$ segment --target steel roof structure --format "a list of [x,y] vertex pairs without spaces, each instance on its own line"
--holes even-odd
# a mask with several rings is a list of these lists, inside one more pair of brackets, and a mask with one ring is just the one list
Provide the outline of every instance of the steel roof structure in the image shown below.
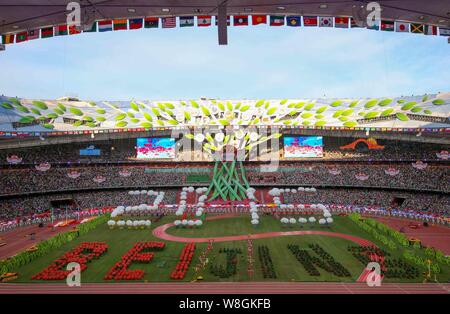
[[[367,15],[366,5],[371,1],[351,0],[214,0],[154,0],[150,1],[142,0],[77,0],[81,7],[81,17],[83,25],[91,25],[94,21],[104,19],[155,16],[161,17],[166,16],[218,15],[221,8],[226,15],[253,14],[287,14],[329,16],[351,16],[359,20],[364,20]],[[65,23],[68,12],[66,7],[70,0],[0,0],[0,34]],[[436,0],[379,0],[382,19],[431,24],[443,27],[450,27],[450,1]]]

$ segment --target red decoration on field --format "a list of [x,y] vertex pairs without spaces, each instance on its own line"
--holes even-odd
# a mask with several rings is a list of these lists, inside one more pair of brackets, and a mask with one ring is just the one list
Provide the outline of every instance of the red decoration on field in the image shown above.
[[196,248],[195,243],[187,243],[183,249],[182,253],[181,253],[179,261],[176,266],[170,277],[172,279],[177,280],[183,280],[188,270],[190,264],[194,255],[195,250]]
[[139,242],[134,245],[126,254],[122,256],[121,260],[114,265],[108,272],[104,278],[106,280],[139,280],[143,278],[145,274],[143,270],[129,270],[128,267],[133,263],[149,263],[153,259],[154,255],[153,251],[160,251],[164,249],[166,243],[160,242]]
[[63,280],[67,278],[68,274],[70,274],[72,270],[65,270],[66,265],[72,262],[76,262],[80,264],[81,271],[87,270],[87,263],[93,259],[97,259],[107,251],[108,245],[103,242],[84,242],[71,251],[66,253],[60,258],[56,260],[41,272],[31,277],[34,280]]

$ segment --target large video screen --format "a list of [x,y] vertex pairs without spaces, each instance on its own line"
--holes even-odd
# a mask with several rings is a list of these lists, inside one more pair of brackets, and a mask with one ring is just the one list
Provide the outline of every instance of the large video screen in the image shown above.
[[306,158],[323,157],[323,137],[319,136],[310,136],[306,137],[298,136],[290,136],[284,137],[284,156],[287,158]]
[[175,158],[175,139],[171,138],[137,138],[137,142],[136,151],[138,159],[162,159]]

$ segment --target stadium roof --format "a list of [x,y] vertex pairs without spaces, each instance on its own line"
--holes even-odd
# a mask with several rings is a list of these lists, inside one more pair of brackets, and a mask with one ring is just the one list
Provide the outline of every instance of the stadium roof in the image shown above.
[[[289,1],[271,0],[158,0],[154,1],[136,0],[78,0],[81,6],[82,24],[87,25],[92,24],[95,20],[151,16],[214,15],[218,15],[219,5],[226,7],[226,14],[232,15],[245,14],[284,14],[336,16],[352,16],[360,20],[364,20],[368,13],[364,6],[371,1],[341,0],[293,0]],[[52,25],[62,24],[66,23],[66,6],[69,1],[65,0],[3,0],[0,4],[0,33],[14,32]],[[450,1],[434,0],[402,0],[379,0],[382,10],[382,19],[432,24],[444,27],[450,26]]]
[[108,101],[94,102],[74,100],[37,100],[0,97],[0,132],[42,132],[119,129],[137,129],[221,126],[245,126],[254,125],[262,127],[267,126],[321,128],[345,129],[360,128],[379,128],[382,132],[384,128],[437,128],[444,129],[449,127],[450,103],[450,93],[396,98],[358,99],[327,99],[225,100],[203,99],[199,100],[153,101],[142,101],[120,102]]

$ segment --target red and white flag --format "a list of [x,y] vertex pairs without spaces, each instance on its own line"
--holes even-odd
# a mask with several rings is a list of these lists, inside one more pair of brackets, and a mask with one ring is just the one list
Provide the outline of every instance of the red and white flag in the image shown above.
[[162,18],[162,28],[175,28],[176,26],[176,17],[166,17]]
[[197,26],[202,27],[212,26],[211,25],[211,16],[198,16],[197,21]]
[[437,30],[437,26],[433,25],[425,25],[425,35],[436,35],[438,34]]
[[396,25],[396,32],[409,32],[410,30],[410,24],[405,22],[398,22],[397,20]]

